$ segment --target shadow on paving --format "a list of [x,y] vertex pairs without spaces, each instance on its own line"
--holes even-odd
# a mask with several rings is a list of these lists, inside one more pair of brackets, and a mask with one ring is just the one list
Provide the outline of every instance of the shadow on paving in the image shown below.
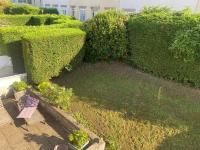
[[41,145],[39,150],[54,150],[54,148],[56,145],[65,144],[65,142],[61,139],[55,136],[50,136],[46,134],[39,135],[29,134],[25,134],[25,135],[24,139],[28,142],[34,142],[38,144],[39,145]]
[[[58,84],[69,88],[73,88],[74,92],[79,100],[84,101],[97,108],[111,110],[121,112],[124,118],[131,120],[136,119],[140,121],[149,121],[153,124],[158,125],[181,129],[186,127],[188,131],[167,139],[157,148],[162,150],[164,146],[170,149],[190,149],[190,145],[190,144],[199,146],[200,132],[200,103],[199,99],[200,95],[198,90],[191,89],[172,82],[165,81],[137,71],[123,64],[117,63],[106,64],[105,62],[92,65],[84,64],[83,66],[69,73],[63,73],[59,78],[55,78],[53,81]],[[191,146],[193,148],[196,146]]]

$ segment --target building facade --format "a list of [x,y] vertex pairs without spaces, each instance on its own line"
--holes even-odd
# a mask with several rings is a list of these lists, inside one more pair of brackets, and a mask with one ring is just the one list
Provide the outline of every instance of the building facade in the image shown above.
[[59,14],[68,15],[69,15],[70,11],[68,10],[70,9],[69,4],[69,0],[42,0],[42,3],[41,1],[40,7],[51,8],[56,8],[58,10]]
[[135,12],[140,12],[144,7],[155,6],[163,6],[168,7],[174,10],[181,10],[186,8],[190,8],[193,12],[199,12],[200,10],[200,0],[134,0],[134,5],[133,5],[135,10],[137,11]]
[[18,3],[29,3],[35,6],[41,7],[52,8],[57,8],[60,14],[69,15],[73,16],[78,19],[82,21],[84,21],[94,16],[99,12],[110,9],[114,9],[123,10],[128,13],[139,12],[145,7],[154,6],[165,6],[171,8],[175,10],[181,10],[185,8],[189,8],[194,12],[200,12],[200,0],[177,0],[179,1],[171,0],[13,0],[13,2]]

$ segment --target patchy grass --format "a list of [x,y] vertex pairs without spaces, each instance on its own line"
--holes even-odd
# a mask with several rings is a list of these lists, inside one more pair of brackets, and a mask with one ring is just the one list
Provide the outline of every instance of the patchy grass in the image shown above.
[[119,143],[119,149],[126,150],[136,149],[151,150],[149,149],[164,150],[170,150],[195,150],[200,149],[200,92],[197,90],[181,86],[181,85],[153,77],[150,75],[139,72],[126,65],[114,62],[109,64],[105,63],[91,64],[85,64],[76,70],[70,73],[63,73],[60,78],[55,79],[54,81],[63,86],[74,88],[75,95],[71,110],[77,120],[101,136],[107,139],[111,137]]

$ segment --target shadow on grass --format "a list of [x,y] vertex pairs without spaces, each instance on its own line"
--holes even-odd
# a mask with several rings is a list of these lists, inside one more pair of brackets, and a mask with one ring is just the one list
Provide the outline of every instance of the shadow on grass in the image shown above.
[[[127,75],[119,75],[119,73],[110,69],[106,70],[106,67],[99,70],[94,67],[85,68],[83,67],[79,69],[68,74],[62,74],[60,78],[56,79],[55,78],[55,82],[62,86],[73,88],[75,93],[79,100],[84,101],[95,107],[99,109],[105,109],[115,111],[122,113],[124,118],[129,120],[136,119],[143,122],[146,121],[150,121],[152,124],[180,129],[186,128],[188,131],[183,132],[176,136],[166,139],[157,149],[163,149],[167,147],[170,149],[186,149],[190,148],[190,144],[195,144],[197,145],[191,146],[193,149],[200,146],[199,138],[200,126],[200,103],[199,98],[200,94],[189,89],[176,84],[170,82],[168,83],[162,82],[158,79],[151,80],[151,78],[147,78],[146,79],[147,75],[141,75],[139,76],[132,72]],[[118,70],[121,71],[126,71],[124,70]]]
[[172,137],[166,139],[155,149],[158,150],[199,150],[200,148],[199,141],[200,143],[200,131],[196,129],[190,129],[189,131],[185,132],[182,133]]

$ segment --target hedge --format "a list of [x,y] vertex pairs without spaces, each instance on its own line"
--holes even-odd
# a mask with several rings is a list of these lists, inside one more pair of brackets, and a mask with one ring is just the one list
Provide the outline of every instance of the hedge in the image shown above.
[[58,10],[56,9],[58,8],[40,8],[40,14],[59,14]]
[[19,26],[26,25],[30,19],[32,17],[29,15],[14,15],[16,16],[12,15],[0,15],[0,26]]
[[7,55],[11,57],[12,59],[14,72],[17,73],[23,73],[25,72],[23,56],[22,49],[22,45],[21,40],[23,36],[24,33],[29,32],[36,32],[40,30],[47,30],[49,31],[56,30],[55,26],[54,28],[49,26],[39,26],[35,27],[25,26],[18,26],[16,27],[6,27],[0,28],[0,55]]
[[178,81],[185,83],[189,83],[196,87],[200,87],[200,61],[184,61],[183,59],[175,57],[175,56],[171,49],[172,45],[176,39],[176,35],[191,29],[199,25],[200,21],[200,16],[195,14],[180,13],[157,13],[151,12],[153,13],[143,13],[132,16],[129,21],[128,26],[130,54],[128,59],[130,64],[146,71],[154,74],[161,77]]
[[66,28],[81,28],[83,24],[81,21],[77,20],[67,20],[63,22],[62,21],[60,22],[59,23],[60,19],[59,19],[55,21],[54,22],[53,26],[52,24],[51,27]]
[[13,69],[15,73],[24,73],[25,71],[23,58],[22,47],[21,40],[23,33],[28,32],[33,29],[37,30],[36,27],[31,27],[33,28],[20,26],[18,27],[8,27],[0,28],[0,55],[7,55],[11,57],[13,64]]
[[120,59],[126,56],[127,52],[127,42],[128,44],[127,35],[127,31],[126,26],[127,16],[123,13],[124,12],[111,10],[112,11],[106,11],[102,13],[97,14],[95,17],[88,21],[84,23],[83,29],[85,30],[87,34],[86,41],[86,53],[85,60],[87,61],[94,62],[99,60]]
[[34,7],[28,4],[13,4],[9,6],[4,9],[4,13],[7,14],[15,15],[18,14],[32,14],[34,15],[39,14],[40,10],[38,7]]
[[16,26],[33,25],[46,25],[55,24],[54,21],[60,19],[65,20],[70,21],[68,20],[72,20],[74,19],[70,16],[56,15],[50,15],[46,14],[48,15],[0,15],[0,26]]
[[84,46],[85,38],[85,33],[82,31],[78,29],[74,29],[70,28],[71,29],[56,29],[51,31],[47,30],[42,30],[35,32],[28,32],[24,34],[22,42],[23,44],[23,51],[25,64],[25,68],[28,75],[29,81],[30,81],[37,84],[38,83],[45,81],[47,81],[53,77],[58,76],[62,69],[66,68],[70,69],[72,68],[77,64],[81,62],[84,55],[83,44]]

